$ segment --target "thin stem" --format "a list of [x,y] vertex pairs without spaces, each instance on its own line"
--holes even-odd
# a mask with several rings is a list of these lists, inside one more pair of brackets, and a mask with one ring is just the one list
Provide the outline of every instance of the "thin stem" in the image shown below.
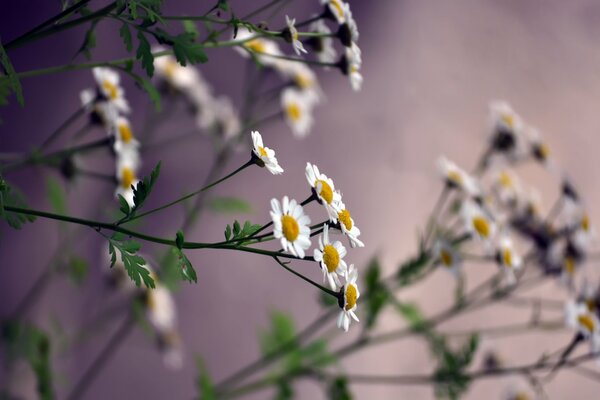
[[309,278],[288,267],[285,263],[280,261],[277,256],[273,256],[274,260],[281,266],[293,274],[299,277],[310,284],[324,292],[336,298],[336,300],[339,296],[339,293],[331,290],[315,282]]
[[40,150],[44,149],[48,146],[67,130],[67,128],[86,112],[86,106],[84,105],[77,110],[60,125],[55,131],[50,134],[40,146]]

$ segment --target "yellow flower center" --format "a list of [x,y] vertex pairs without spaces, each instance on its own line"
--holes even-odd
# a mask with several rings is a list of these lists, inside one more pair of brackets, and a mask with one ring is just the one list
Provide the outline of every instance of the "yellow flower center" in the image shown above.
[[523,392],[520,392],[514,395],[513,400],[530,400],[528,395],[527,394]]
[[295,31],[292,36],[293,38],[293,40],[298,40],[299,36],[298,32],[296,31]]
[[447,267],[450,267],[453,263],[453,257],[451,253],[445,249],[442,249],[440,252],[440,259],[443,264]]
[[328,204],[332,204],[331,203],[333,199],[333,191],[331,187],[326,181],[322,180],[317,180],[315,186],[319,192],[319,196]]
[[513,183],[512,179],[509,174],[505,171],[502,171],[499,177],[499,181],[500,185],[506,188],[510,188],[513,187]]
[[102,85],[108,96],[111,100],[115,100],[118,96],[118,90],[117,86],[112,83],[112,82],[105,80]]
[[589,216],[586,214],[584,214],[581,221],[581,227],[584,231],[588,232],[590,228],[590,223]]
[[128,143],[133,139],[133,134],[131,129],[129,125],[125,123],[121,123],[118,127],[118,132],[119,130],[120,137],[123,142]]
[[336,248],[330,244],[326,244],[323,249],[323,261],[325,264],[329,273],[334,273],[337,268],[339,264],[340,258],[339,254]]
[[484,238],[488,238],[490,234],[490,226],[488,222],[484,217],[480,216],[477,216],[472,219],[472,223],[473,227],[478,234],[482,237]]
[[286,214],[282,216],[281,221],[283,234],[286,239],[291,242],[295,241],[299,235],[299,231],[300,231],[298,222],[291,216]]
[[176,62],[172,60],[168,60],[166,63],[165,68],[165,74],[168,78],[173,79],[176,73],[178,66],[177,62]]
[[301,116],[301,110],[300,106],[296,103],[292,102],[293,103],[289,103],[286,107],[286,112],[288,116],[293,122],[297,122],[300,120]]
[[129,189],[132,185],[136,178],[134,171],[130,168],[128,167],[124,167],[121,172],[122,177],[121,178],[121,184],[124,189]]
[[342,18],[344,17],[344,12],[343,7],[340,1],[341,0],[331,0],[330,3],[335,9],[338,15]]
[[506,124],[509,128],[513,128],[514,126],[514,119],[513,115],[508,114],[504,114],[500,117],[504,124]]
[[512,267],[513,266],[512,261],[513,261],[512,252],[511,253],[510,249],[504,249],[503,252],[503,259],[504,265],[508,267]]
[[447,179],[453,183],[458,185],[462,185],[463,183],[463,178],[461,174],[457,171],[453,170],[447,173]]
[[338,213],[338,220],[343,224],[347,231],[349,231],[352,229],[353,225],[350,213],[346,208]]
[[538,146],[538,152],[541,158],[544,160],[548,159],[550,154],[550,150],[548,146],[546,144],[542,143],[541,142]]
[[595,325],[594,321],[591,316],[591,315],[587,314],[583,314],[583,315],[578,316],[578,321],[580,325],[586,329],[590,333],[594,331]]
[[300,73],[295,75],[295,82],[300,88],[305,89],[312,87],[313,82],[311,78],[306,75]]
[[564,260],[564,265],[565,273],[566,271],[569,275],[573,275],[575,271],[576,263],[575,265],[575,260],[571,257],[566,257]]
[[354,284],[349,284],[347,288],[346,287],[345,298],[346,302],[345,309],[347,311],[351,310],[356,304],[357,300],[357,289]]
[[261,157],[266,157],[268,156],[267,152],[264,147],[258,147],[258,152]]
[[246,43],[246,47],[251,50],[258,53],[265,53],[266,47],[265,49],[265,44],[261,41],[257,39],[255,39],[247,42]]

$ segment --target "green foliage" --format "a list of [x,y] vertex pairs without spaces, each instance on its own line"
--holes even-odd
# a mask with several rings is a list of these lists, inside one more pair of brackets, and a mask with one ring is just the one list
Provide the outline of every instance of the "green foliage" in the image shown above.
[[432,350],[438,361],[438,366],[434,374],[434,379],[436,382],[435,390],[438,397],[445,397],[451,399],[457,399],[467,390],[471,380],[466,370],[472,362],[479,343],[479,338],[477,334],[472,334],[469,338],[458,350],[454,351],[448,346],[444,337],[435,335],[431,345]]
[[126,216],[118,223],[122,223],[135,216],[136,211],[142,207],[149,196],[160,174],[161,162],[159,162],[152,171],[149,177],[147,176],[140,180],[133,189],[133,198],[134,206],[130,208],[126,200],[120,195],[119,196],[120,209]]
[[242,227],[236,219],[233,224],[233,228],[228,224],[224,232],[226,242],[227,241],[237,241],[235,245],[240,246],[248,242],[240,239],[242,239],[250,237],[262,227],[258,224],[253,224],[249,221],[246,221]]
[[199,400],[216,400],[217,398],[216,390],[213,382],[205,367],[204,363],[199,356],[197,359],[198,376],[197,383],[197,388],[199,395]]
[[155,283],[150,274],[150,271],[145,267],[146,263],[144,259],[140,256],[137,253],[141,247],[139,243],[133,240],[125,240],[125,236],[122,234],[117,232],[107,239],[109,243],[109,253],[111,256],[111,268],[114,266],[117,260],[117,254],[116,250],[118,250],[121,257],[121,260],[130,278],[135,282],[136,286],[140,286],[142,280],[147,288],[155,288]]
[[163,4],[163,0],[117,0],[117,9],[121,11],[122,14],[127,12],[129,19],[136,20],[139,18],[143,20],[143,25],[150,25],[159,22],[164,23],[164,21],[161,17],[161,8]]
[[348,381],[345,377],[341,376],[331,381],[328,387],[327,391],[329,400],[352,400],[352,395],[348,387]]
[[283,379],[276,383],[276,392],[274,398],[276,400],[291,400],[294,396],[294,391],[290,381]]
[[24,195],[16,188],[9,185],[7,181],[0,176],[0,218],[3,218],[13,229],[20,229],[24,223],[35,221],[35,216],[17,213],[5,210],[3,206],[9,206],[22,208],[26,208],[27,206]]
[[56,213],[63,215],[67,213],[67,208],[66,195],[64,189],[62,185],[56,178],[52,177],[48,177],[46,180],[46,192],[52,208]]
[[87,30],[82,44],[78,50],[75,56],[79,54],[83,54],[90,61],[92,56],[91,52],[96,46],[96,35],[95,31],[97,24],[102,20],[98,19],[92,22],[89,29]]
[[380,264],[377,258],[373,258],[367,268],[365,275],[365,283],[368,295],[366,298],[366,327],[369,328],[373,327],[377,318],[389,300],[389,293],[381,279],[381,269]]
[[187,34],[191,36],[194,41],[198,39],[199,35],[199,33],[196,25],[194,21],[188,20],[183,20],[182,22],[184,30]]
[[52,381],[52,369],[50,356],[51,352],[51,343],[47,334],[43,331],[35,326],[14,321],[10,321],[3,324],[2,329],[3,337],[3,341],[7,347],[7,353],[10,359],[14,360],[19,359],[23,359],[29,364],[35,375],[37,383],[36,387],[40,399],[47,400],[51,400],[55,398]]
[[68,261],[68,269],[67,271],[70,278],[75,284],[79,286],[84,281],[88,274],[89,270],[89,265],[87,261],[83,258],[76,255],[72,255]]
[[132,36],[129,27],[127,23],[123,23],[120,29],[119,30],[120,37],[122,38],[126,48],[127,52],[132,52],[133,48]]
[[406,286],[408,285],[421,274],[430,261],[430,256],[427,252],[422,249],[419,254],[419,255],[403,263],[399,268],[397,274],[397,279],[401,286]]
[[185,32],[174,36],[161,29],[156,29],[153,33],[159,42],[159,43],[166,44],[172,47],[174,55],[178,62],[183,66],[190,64],[203,63],[207,62],[208,58],[204,50],[203,46],[195,41],[194,34],[193,32]]
[[136,58],[140,60],[142,64],[142,67],[146,72],[149,77],[152,77],[154,73],[154,57],[151,51],[151,47],[142,30],[138,30],[137,37],[139,42],[136,54]]
[[21,83],[8,55],[0,40],[0,65],[3,67],[5,75],[3,77],[0,73],[0,87],[5,87],[0,92],[0,104],[6,104],[8,95],[6,92],[8,88],[10,92],[14,93],[20,105],[24,106],[24,98]]
[[209,206],[212,211],[225,214],[242,213],[251,213],[253,209],[250,203],[242,199],[234,197],[215,197],[210,199],[208,203]]
[[333,307],[339,307],[338,304],[338,300],[334,297],[332,296],[328,293],[322,291],[318,291],[318,298],[319,302],[322,306],[326,308]]
[[193,267],[191,263],[187,257],[184,253],[182,249],[185,241],[184,236],[181,230],[176,233],[176,246],[172,250],[176,258],[182,278],[187,281],[197,283],[197,277],[196,272]]
[[415,331],[421,331],[426,328],[425,319],[423,315],[417,305],[410,303],[405,303],[397,302],[395,305],[396,309],[403,317],[407,322],[410,328]]

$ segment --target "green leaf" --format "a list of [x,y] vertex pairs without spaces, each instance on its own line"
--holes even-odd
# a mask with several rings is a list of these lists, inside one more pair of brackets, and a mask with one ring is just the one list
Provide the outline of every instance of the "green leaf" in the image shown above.
[[159,112],[161,109],[161,97],[159,92],[152,83],[149,79],[141,78],[138,82],[142,88],[146,91],[154,105],[156,111]]
[[234,197],[216,197],[209,200],[209,206],[212,211],[224,214],[233,214],[252,213],[252,206],[246,201],[242,199]]
[[[227,225],[224,235],[225,234],[226,241],[236,241],[233,245],[240,246],[248,242],[255,233],[263,227],[258,224],[253,224],[249,221],[245,221],[243,226],[236,220],[233,224],[233,231],[230,225]],[[242,239],[247,238],[249,239],[246,241]]]
[[172,47],[174,55],[180,65],[185,66],[189,64],[204,63],[208,61],[208,58],[202,45],[194,41],[194,34],[187,32],[174,36],[161,29],[157,29],[153,32],[159,42],[165,44],[169,45]]
[[118,199],[120,206],[120,210],[123,214],[128,215],[131,213],[130,207],[126,199],[120,194],[118,194]]
[[138,50],[137,48],[136,57],[137,59],[141,60],[142,67],[146,72],[149,77],[152,77],[154,73],[154,57],[151,51],[150,43],[148,41],[145,37],[143,31],[138,30],[137,37],[139,41]]
[[229,11],[230,7],[228,1],[229,0],[219,0],[216,7],[225,12]]
[[377,318],[389,300],[389,293],[381,280],[381,270],[379,262],[376,258],[373,258],[367,268],[365,275],[365,283],[368,295],[366,303],[367,316],[366,321],[366,327],[370,328],[374,326]]
[[398,270],[397,275],[397,279],[401,286],[406,286],[410,284],[414,279],[418,277],[428,264],[430,260],[430,256],[426,251],[421,251],[419,255],[409,260],[401,265]]
[[352,400],[352,395],[349,389],[348,385],[348,381],[346,377],[340,376],[331,381],[328,387],[328,400]]
[[140,180],[134,188],[133,186],[133,198],[134,206],[130,208],[129,207],[125,199],[119,195],[120,209],[126,215],[118,222],[121,224],[134,216],[137,210],[141,208],[150,195],[155,184],[160,174],[161,162],[159,162],[152,171],[149,177],[147,176]]
[[217,395],[216,390],[213,382],[210,376],[207,371],[204,363],[200,357],[198,357],[197,360],[198,375],[197,386],[198,391],[200,400],[217,400]]
[[109,253],[111,256],[111,268],[114,266],[117,260],[117,249],[120,255],[123,265],[128,275],[134,282],[139,287],[143,281],[146,287],[151,288],[155,287],[154,279],[150,276],[150,271],[145,267],[146,263],[144,259],[137,254],[142,245],[132,240],[126,240],[122,234],[116,233],[111,237],[107,238],[109,245]]
[[241,231],[240,223],[236,220],[235,219],[233,226],[233,230],[234,238],[237,238],[239,235]]
[[420,310],[416,304],[410,303],[403,303],[397,302],[395,305],[397,311],[402,315],[409,325],[413,330],[418,331],[425,329],[425,318]]
[[182,278],[187,281],[197,283],[197,276],[196,272],[188,258],[180,248],[174,247],[173,252],[177,258],[177,263],[178,263]]
[[3,68],[5,72],[8,85],[12,91],[16,96],[19,103],[22,107],[24,104],[24,98],[21,84],[17,74],[13,66],[9,57],[0,40],[0,64]]
[[181,250],[185,241],[183,232],[180,229],[176,234],[176,245],[179,250]]
[[225,240],[228,241],[230,240],[232,233],[231,226],[228,224],[226,227],[224,232]]
[[183,20],[182,22],[184,29],[185,32],[195,41],[199,37],[199,33],[196,25],[194,21],[190,20]]
[[123,24],[119,30],[120,37],[122,38],[128,53],[132,52],[133,48],[132,38],[131,33],[129,27],[127,23],[123,23]]
[[83,53],[87,60],[91,60],[92,56],[91,52],[96,46],[96,38],[95,29],[97,25],[101,20],[99,19],[92,22],[89,29],[87,30],[82,44],[75,55],[75,56],[81,53]]
[[[261,351],[263,355],[267,355],[279,348],[292,342],[296,337],[296,329],[292,318],[287,314],[277,311],[272,311],[270,318],[271,325],[269,330],[264,331],[259,334]],[[290,351],[298,348],[298,344],[294,344],[293,346],[290,346]]]
[[48,177],[46,180],[46,189],[49,200],[53,210],[57,213],[63,215],[67,213],[66,196],[64,189],[60,182],[56,178],[52,177]]
[[275,395],[274,398],[276,400],[291,400],[294,396],[294,391],[292,386],[289,380],[281,380],[277,382],[276,386],[277,390]]
[[1,202],[3,206],[3,212],[0,216],[14,229],[20,229],[24,223],[35,221],[35,216],[17,213],[4,210],[4,206],[9,206],[21,208],[27,208],[27,204],[24,195],[16,188],[9,185],[7,181],[4,180],[0,177],[3,183],[0,186],[0,192]]

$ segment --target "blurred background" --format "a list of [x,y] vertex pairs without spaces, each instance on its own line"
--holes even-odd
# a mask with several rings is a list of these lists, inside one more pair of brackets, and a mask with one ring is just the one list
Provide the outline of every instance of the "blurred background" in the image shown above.
[[[540,129],[557,161],[569,172],[590,208],[592,222],[599,216],[600,192],[597,187],[600,80],[600,3],[593,0],[405,1],[349,1],[361,33],[364,84],[361,92],[353,93],[346,78],[337,71],[317,71],[328,101],[316,109],[314,129],[306,139],[296,140],[282,121],[259,127],[267,145],[275,149],[286,174],[276,177],[254,167],[217,187],[215,195],[242,197],[252,203],[253,213],[239,216],[205,212],[194,229],[185,233],[189,241],[221,241],[224,227],[235,218],[267,222],[270,198],[288,195],[302,200],[307,194],[303,168],[308,160],[333,177],[362,232],[365,248],[351,251],[347,259],[360,267],[378,254],[386,271],[392,272],[400,262],[417,253],[417,237],[442,187],[434,165],[441,154],[470,169],[482,153],[488,125],[487,108],[490,99],[506,99],[529,122]],[[181,371],[166,370],[153,343],[140,328],[132,334],[90,388],[85,398],[190,398],[195,395],[196,355],[201,355],[216,382],[260,355],[256,332],[268,325],[271,310],[290,312],[299,328],[306,326],[319,311],[317,292],[267,259],[246,254],[205,250],[187,252],[198,274],[198,285],[183,284],[175,296],[186,357]],[[0,148],[2,152],[28,152],[80,106],[79,91],[93,86],[92,72],[85,70],[23,80],[26,106],[13,105],[0,109]],[[63,331],[71,332],[112,301],[102,279],[107,268],[105,242],[92,229],[83,229],[71,245],[94,266],[81,289],[65,279],[53,279],[27,317],[45,327],[59,325]],[[46,266],[58,242],[57,223],[41,219],[19,231],[0,226],[0,317],[8,316]],[[162,160],[162,174],[150,205],[157,205],[201,186],[214,152],[208,139],[201,134],[144,152],[142,174],[147,175],[158,160]],[[376,347],[350,356],[344,364],[348,371],[373,374],[430,373],[432,365],[425,343],[418,338]],[[10,54],[17,72],[68,63],[81,44],[84,28],[21,47]],[[572,333],[533,333],[502,339],[483,339],[483,347],[497,349],[509,365],[528,363],[567,344]],[[241,103],[245,60],[229,48],[209,51],[209,62],[198,67],[217,94],[228,95],[237,106]],[[0,37],[6,42],[57,12],[59,1],[3,2],[0,6]],[[64,394],[119,325],[118,316],[70,356],[54,359],[57,394]],[[111,183],[80,178],[67,187],[70,214],[93,218],[101,207],[117,207]],[[453,300],[454,280],[441,270],[426,281],[401,293],[401,298],[418,301],[428,316],[446,307]],[[450,330],[527,321],[529,312],[496,305],[441,325]],[[550,399],[590,399],[597,395],[598,383],[565,370],[546,387]],[[58,173],[40,167],[30,167],[6,176],[25,192],[32,208],[48,209],[44,177]],[[352,386],[357,398],[434,398],[431,386],[369,386]],[[99,25],[94,60],[110,60],[125,56],[117,23],[105,22]],[[134,132],[144,141],[139,130],[152,107],[146,95],[123,76]],[[510,385],[521,384],[517,377],[476,381],[465,398],[500,398]],[[147,219],[142,230],[170,237],[181,224],[182,209],[174,209]],[[301,20],[322,9],[316,0],[292,2],[268,23],[273,30],[284,27],[286,13]],[[538,167],[525,170],[526,179],[540,188],[547,210],[555,198],[557,181]],[[176,110],[154,136],[166,141],[193,128],[194,120]],[[0,386],[8,381],[26,398],[35,398],[31,374],[24,368],[12,377],[0,372]],[[165,9],[170,15],[204,13],[212,1],[168,1]],[[488,265],[467,264],[468,287],[476,285],[495,271]],[[115,168],[105,153],[84,161],[95,170],[110,172]],[[312,382],[298,385],[298,398],[323,398],[323,392]],[[550,282],[532,293],[559,299],[566,295]],[[231,6],[240,15],[261,5],[258,1],[231,1]],[[230,171],[246,161],[246,152],[234,156],[225,171]],[[162,249],[144,242],[142,252],[156,258]],[[384,331],[400,325],[384,315],[378,329]],[[352,331],[333,347],[337,347],[358,334]],[[315,269],[311,276],[320,280],[320,272]],[[267,398],[265,391],[250,398]],[[104,135],[99,129],[88,137]]]

